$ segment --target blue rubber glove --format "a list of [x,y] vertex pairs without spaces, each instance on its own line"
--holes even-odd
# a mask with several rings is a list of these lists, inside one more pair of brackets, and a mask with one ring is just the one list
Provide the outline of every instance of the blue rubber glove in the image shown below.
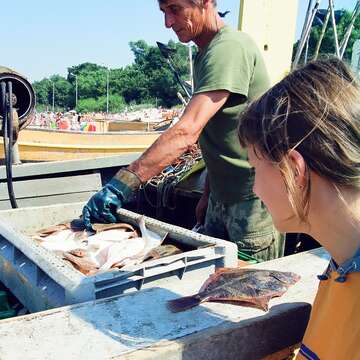
[[84,224],[87,230],[92,231],[92,223],[114,223],[118,220],[116,211],[123,206],[126,202],[130,201],[134,191],[123,182],[113,177],[100,191],[93,195],[84,207],[82,212]]

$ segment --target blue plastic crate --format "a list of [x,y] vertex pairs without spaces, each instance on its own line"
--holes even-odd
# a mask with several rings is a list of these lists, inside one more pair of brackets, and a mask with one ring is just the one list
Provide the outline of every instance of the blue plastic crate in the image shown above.
[[[197,276],[212,273],[216,267],[231,267],[237,265],[237,248],[235,244],[203,235],[146,217],[145,222],[148,228],[161,234],[168,232],[171,238],[193,249],[179,254],[155,260],[148,261],[142,264],[91,276],[85,276],[52,252],[35,243],[29,235],[43,228],[78,217],[84,204],[80,203],[47,206],[0,211],[0,281],[32,312],[98,299],[156,286],[166,287],[168,281],[180,281],[185,277]],[[121,221],[136,224],[138,219],[141,215],[122,209],[120,213]]]

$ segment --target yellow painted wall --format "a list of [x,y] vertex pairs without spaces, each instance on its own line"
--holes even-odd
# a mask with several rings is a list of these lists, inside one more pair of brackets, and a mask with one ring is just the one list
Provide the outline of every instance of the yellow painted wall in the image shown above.
[[240,0],[239,30],[243,31],[251,35],[258,45],[264,57],[271,80],[272,84],[278,82],[291,69],[291,61],[293,46],[295,39],[296,24],[298,5],[298,0]]

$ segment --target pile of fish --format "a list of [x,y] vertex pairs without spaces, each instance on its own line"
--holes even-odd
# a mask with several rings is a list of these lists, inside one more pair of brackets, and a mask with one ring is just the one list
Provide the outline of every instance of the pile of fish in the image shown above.
[[279,271],[241,268],[218,268],[214,274],[210,275],[196,295],[184,297],[168,301],[168,308],[173,312],[178,312],[186,310],[207,301],[224,302],[239,305],[255,307],[267,311],[270,299],[283,295],[291,285],[295,284],[301,277],[293,272],[283,272]]
[[65,223],[41,230],[31,237],[42,246],[54,252],[61,257],[69,262],[78,270],[86,275],[93,275],[100,271],[107,271],[113,268],[120,268],[126,266],[139,264],[147,259],[153,259],[171,255],[181,252],[175,245],[161,245],[166,235],[162,236],[146,228],[145,223],[143,215],[138,222],[141,234],[131,225],[126,223],[106,224],[93,224],[94,234],[89,234],[84,227],[83,223],[80,219]]

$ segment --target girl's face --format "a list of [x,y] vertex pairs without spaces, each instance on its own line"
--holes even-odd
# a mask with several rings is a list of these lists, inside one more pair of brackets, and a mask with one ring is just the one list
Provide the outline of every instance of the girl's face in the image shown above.
[[272,217],[275,227],[281,232],[295,232],[299,230],[299,221],[297,221],[289,200],[288,193],[284,181],[279,168],[269,161],[261,156],[258,151],[256,154],[254,147],[250,146],[248,149],[249,164],[255,169],[255,179],[253,189],[254,193],[262,200]]

